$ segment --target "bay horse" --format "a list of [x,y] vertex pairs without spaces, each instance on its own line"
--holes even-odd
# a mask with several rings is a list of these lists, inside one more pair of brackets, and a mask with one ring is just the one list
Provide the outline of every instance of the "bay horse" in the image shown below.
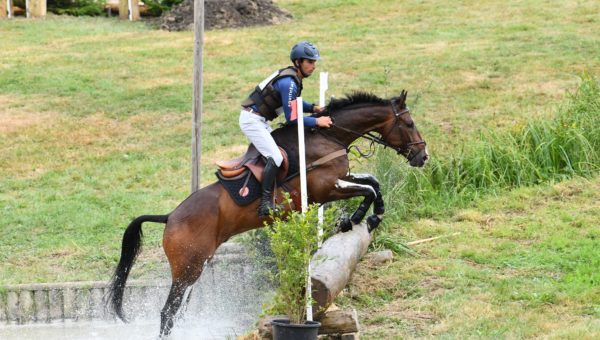
[[[125,321],[122,307],[125,284],[141,246],[143,222],[165,223],[163,246],[171,268],[172,284],[166,301],[161,313],[160,337],[168,336],[174,323],[174,318],[182,303],[186,290],[198,280],[205,265],[212,257],[219,246],[234,235],[263,226],[265,221],[257,216],[258,200],[244,207],[236,205],[219,181],[190,194],[177,208],[167,215],[142,215],[133,220],[124,232],[121,256],[110,285],[108,299],[109,306],[119,318]],[[362,137],[391,148],[408,159],[410,166],[422,167],[428,159],[426,145],[414,123],[406,103],[407,92],[402,91],[400,96],[390,99],[382,99],[366,92],[358,92],[341,99],[333,99],[322,114],[330,115],[334,123],[329,129],[318,129],[312,132],[307,131],[305,138],[307,164],[343,149],[347,151],[352,142]],[[347,153],[342,156],[330,159],[307,173],[307,183],[310,203],[322,203],[362,196],[363,200],[352,216],[341,221],[340,229],[347,230],[362,221],[369,208],[373,204],[373,214],[366,219],[370,230],[375,229],[380,222],[384,212],[384,204],[378,181],[370,174],[350,174]],[[278,145],[286,146],[289,154],[298,154],[298,144],[297,127],[293,124],[276,129],[272,134]],[[295,176],[285,184],[290,188],[300,188],[299,177]]]

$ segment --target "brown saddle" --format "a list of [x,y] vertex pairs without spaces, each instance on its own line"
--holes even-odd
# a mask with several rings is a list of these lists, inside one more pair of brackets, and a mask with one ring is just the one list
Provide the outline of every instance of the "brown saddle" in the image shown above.
[[[218,171],[223,178],[232,178],[238,176],[246,171],[246,169],[250,170],[259,182],[262,182],[262,174],[265,164],[264,160],[260,153],[253,144],[250,144],[245,154],[235,159],[223,161],[217,161],[216,163],[219,168]],[[283,180],[287,175],[289,164],[287,154],[283,148],[279,147],[279,149],[283,157],[283,161],[279,169],[277,177],[278,181]]]

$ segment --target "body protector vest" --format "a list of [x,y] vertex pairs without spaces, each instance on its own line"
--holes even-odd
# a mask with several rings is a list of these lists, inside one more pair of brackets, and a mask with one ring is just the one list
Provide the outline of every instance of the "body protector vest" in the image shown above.
[[278,109],[282,108],[281,96],[273,86],[276,81],[284,77],[291,76],[296,82],[298,86],[298,92],[297,96],[300,96],[302,91],[302,80],[298,77],[296,68],[292,66],[276,71],[260,83],[256,87],[246,100],[242,102],[242,107],[249,107],[253,105],[256,105],[259,114],[269,121],[275,119],[278,114]]

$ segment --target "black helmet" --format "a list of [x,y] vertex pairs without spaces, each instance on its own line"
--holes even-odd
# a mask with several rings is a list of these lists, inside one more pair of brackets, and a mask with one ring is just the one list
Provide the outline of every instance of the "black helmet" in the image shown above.
[[292,49],[290,54],[290,58],[293,63],[297,59],[301,59],[320,60],[320,55],[318,49],[312,44],[306,41],[304,41],[295,45]]

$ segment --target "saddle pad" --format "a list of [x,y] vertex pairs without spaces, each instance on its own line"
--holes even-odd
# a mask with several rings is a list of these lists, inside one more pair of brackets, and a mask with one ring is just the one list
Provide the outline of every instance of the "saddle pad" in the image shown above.
[[[220,184],[224,187],[236,204],[243,206],[248,205],[260,197],[262,189],[261,185],[255,177],[250,171],[246,170],[244,173],[234,178],[224,178],[217,172],[215,173]],[[246,196],[241,196],[240,191],[244,185],[245,182],[248,190]]]

